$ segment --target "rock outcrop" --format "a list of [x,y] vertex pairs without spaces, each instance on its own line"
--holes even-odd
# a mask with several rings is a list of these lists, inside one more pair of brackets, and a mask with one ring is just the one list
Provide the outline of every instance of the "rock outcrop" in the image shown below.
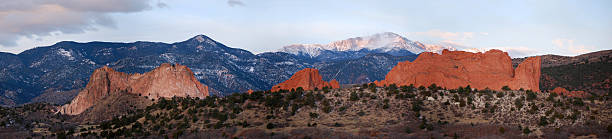
[[163,97],[167,98],[175,96],[182,97],[195,97],[204,98],[209,95],[208,88],[207,86],[201,84],[194,76],[193,72],[187,67],[179,64],[173,65],[165,63],[151,71],[143,74],[128,74],[116,71],[106,66],[95,70],[92,74],[89,82],[84,90],[80,91],[78,95],[72,100],[70,104],[66,104],[60,108],[59,112],[63,114],[74,115],[79,114],[94,105],[103,98],[112,94],[121,93],[127,93],[142,96],[147,96],[148,98],[157,99]]
[[583,97],[587,94],[583,91],[569,91],[566,89],[561,87],[557,87],[550,92],[552,93],[556,93],[556,94],[568,96],[573,97]]
[[413,84],[416,86],[428,86],[434,83],[439,86],[451,89],[469,85],[473,88],[480,89],[488,88],[494,90],[500,90],[504,86],[508,86],[512,89],[530,89],[534,91],[540,91],[539,86],[541,59],[539,56],[528,58],[515,69],[513,69],[511,59],[506,52],[498,50],[490,50],[484,53],[475,53],[460,51],[453,51],[443,50],[441,54],[427,52],[421,53],[415,61],[411,62],[400,62],[386,75],[385,80],[373,82],[380,86],[395,84],[400,86]]
[[288,90],[295,89],[299,87],[301,87],[305,90],[313,90],[316,88],[322,89],[323,87],[340,88],[338,81],[334,79],[329,82],[326,82],[322,80],[322,78],[317,69],[310,68],[306,68],[297,72],[289,79],[272,87],[271,91]]

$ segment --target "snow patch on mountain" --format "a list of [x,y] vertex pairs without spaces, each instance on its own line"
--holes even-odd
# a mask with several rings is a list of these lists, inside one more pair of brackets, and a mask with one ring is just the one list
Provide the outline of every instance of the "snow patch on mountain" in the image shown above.
[[203,39],[202,35],[198,35],[194,38],[197,40],[199,41],[197,42],[203,42],[204,41],[204,37]]
[[161,54],[160,57],[166,60],[167,62],[172,63],[176,63],[176,58],[170,53],[163,53],[165,54]]
[[82,61],[88,64],[95,65],[96,65],[96,63],[89,59],[83,59]]
[[72,56],[72,52],[70,51],[68,51],[62,48],[59,48],[57,52],[58,54],[68,58],[68,60],[74,60],[76,59]]
[[457,47],[454,46],[450,44],[440,43],[434,43],[432,44],[425,44],[426,48],[426,51],[429,52],[441,53],[443,51],[441,50],[447,49],[453,51],[457,50]]
[[386,52],[402,50],[406,50],[416,54],[423,52],[439,52],[444,49],[448,49],[452,47],[445,47],[437,45],[427,45],[417,41],[413,41],[406,38],[400,35],[390,32],[385,32],[368,36],[351,38],[344,40],[337,41],[327,44],[295,44],[283,47],[279,51],[293,54],[298,55],[306,55],[311,57],[315,57],[321,54],[321,52],[326,50],[335,51],[358,51],[364,49],[371,50],[375,50],[379,52]]

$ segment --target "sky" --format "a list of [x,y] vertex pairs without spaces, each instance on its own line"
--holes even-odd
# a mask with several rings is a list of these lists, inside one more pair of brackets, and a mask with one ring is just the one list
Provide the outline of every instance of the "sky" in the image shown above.
[[245,49],[255,53],[274,51],[289,44],[325,44],[338,40],[384,32],[394,32],[411,40],[429,43],[446,43],[467,48],[490,49],[501,49],[508,52],[513,57],[520,57],[547,54],[572,56],[595,51],[612,49],[612,0],[517,0],[513,1],[491,0],[434,0],[422,1],[400,0],[375,1],[371,0],[205,0],[0,0],[0,52],[18,53],[36,47],[52,45],[60,41],[88,42],[93,41],[125,42],[148,41],[172,43],[186,40],[196,35],[203,34],[230,47]]

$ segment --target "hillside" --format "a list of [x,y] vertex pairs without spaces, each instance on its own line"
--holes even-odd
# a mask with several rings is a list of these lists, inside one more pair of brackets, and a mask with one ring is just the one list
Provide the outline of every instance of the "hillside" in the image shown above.
[[389,54],[379,53],[369,54],[357,59],[348,60],[335,62],[319,62],[314,64],[314,67],[320,70],[324,80],[330,80],[334,79],[338,80],[340,84],[358,84],[369,83],[378,80],[382,80],[385,76],[397,63],[407,61],[413,61],[418,56],[394,56]]
[[[570,98],[548,93],[536,93],[518,90],[500,91],[483,90],[472,91],[468,88],[445,90],[433,85],[429,87],[394,86],[382,87],[365,84],[343,89],[329,89],[303,92],[300,88],[293,92],[255,92],[251,94],[235,94],[225,97],[209,97],[205,99],[191,98],[177,98],[156,100],[153,104],[145,108],[134,107],[133,112],[123,116],[118,116],[101,122],[95,121],[75,123],[65,120],[62,128],[49,126],[63,118],[54,116],[32,123],[34,115],[43,115],[49,112],[39,110],[45,104],[29,104],[24,107],[10,108],[3,108],[1,122],[20,121],[3,127],[5,132],[0,132],[3,135],[44,136],[48,137],[71,136],[134,137],[181,137],[192,138],[215,137],[264,138],[272,137],[277,138],[293,137],[302,138],[349,138],[354,137],[377,138],[437,138],[448,137],[471,138],[489,138],[494,137],[517,138],[535,137],[552,138],[565,138],[571,136],[589,136],[599,138],[612,138],[612,126],[610,96],[601,96],[597,98]],[[23,109],[38,105],[38,110]],[[28,132],[32,129],[46,132]],[[7,132],[6,127],[17,131]]]
[[[594,52],[571,57],[567,56],[547,55],[540,56],[542,60],[542,74],[540,80],[540,88],[543,90],[552,90],[557,87],[562,87],[574,91],[585,91],[592,95],[603,95],[612,92],[611,84],[612,74],[612,50],[606,50],[602,51]],[[513,59],[513,65],[516,66],[526,58]]]

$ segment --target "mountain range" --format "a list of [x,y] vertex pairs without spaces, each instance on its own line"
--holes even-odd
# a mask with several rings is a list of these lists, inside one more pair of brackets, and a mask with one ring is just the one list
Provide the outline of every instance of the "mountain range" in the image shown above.
[[[197,35],[187,40],[174,43],[148,42],[141,41],[130,43],[104,42],[90,42],[84,43],[69,41],[63,41],[50,46],[33,48],[18,54],[0,53],[0,105],[13,106],[25,103],[42,101],[62,104],[72,99],[80,89],[84,88],[89,79],[89,75],[96,69],[105,66],[127,73],[143,73],[149,71],[163,63],[178,63],[190,67],[198,80],[210,88],[211,95],[223,96],[236,92],[244,92],[250,89],[255,90],[268,90],[274,85],[289,78],[293,73],[305,68],[319,68],[325,80],[337,79],[341,84],[348,84],[365,83],[381,79],[397,62],[415,59],[417,55],[413,52],[412,47],[405,47],[404,44],[416,45],[421,43],[410,41],[404,38],[399,38],[405,42],[374,49],[363,49],[357,50],[356,47],[374,48],[374,41],[370,44],[363,42],[350,49],[325,50],[315,57],[293,54],[282,51],[254,54],[246,50],[229,47],[204,35]],[[378,40],[391,40],[384,37],[396,37],[400,35],[390,33],[376,34]],[[384,52],[382,48],[390,50]]]
[[[341,84],[362,84],[384,79],[386,74],[399,62],[412,61],[422,52],[439,52],[444,49],[457,50],[453,47],[445,45],[432,45],[410,40],[395,33],[386,32],[368,36],[351,38],[326,44],[297,44],[286,46],[275,52],[267,52],[254,54],[246,50],[229,47],[204,35],[198,35],[184,41],[172,43],[152,42],[139,41],[130,43],[112,42],[90,42],[84,43],[69,41],[63,41],[50,46],[33,48],[18,54],[0,53],[0,105],[13,106],[33,102],[49,102],[57,104],[64,104],[71,100],[80,90],[84,88],[94,70],[103,66],[107,66],[120,72],[130,73],[143,73],[149,71],[163,63],[181,64],[191,68],[197,80],[209,87],[210,95],[224,96],[237,92],[245,92],[249,90],[270,90],[272,86],[290,78],[296,72],[305,68],[314,68],[319,70],[323,80],[328,81],[335,79]],[[543,70],[540,85],[545,91],[557,86],[563,86],[571,90],[580,89],[597,88],[603,92],[610,88],[605,84],[588,87],[589,84],[603,82],[605,76],[594,76],[579,87],[573,87],[581,81],[576,73],[581,71],[573,67],[567,67],[566,70],[558,71],[556,67],[571,64],[585,64],[583,60],[574,60],[579,58],[549,55],[544,55],[542,59]],[[588,60],[602,59],[591,63],[590,66],[605,67],[610,58],[610,53],[602,53],[585,54]],[[570,77],[574,79],[573,83],[569,83],[559,77]],[[522,58],[514,58],[513,63],[520,62]],[[552,62],[560,63],[550,67],[546,65]]]
[[449,49],[453,50],[456,49],[450,46],[434,45],[428,45],[417,41],[413,41],[395,33],[389,32],[385,32],[368,36],[351,38],[344,40],[337,41],[326,44],[296,44],[285,46],[278,51],[293,54],[299,56],[314,58],[322,60],[341,60],[352,59],[362,57],[370,53],[385,53],[396,56],[410,56],[424,52],[439,52],[444,49]]
[[255,54],[245,50],[228,47],[203,35],[199,35],[185,41],[173,43],[141,42],[127,43],[93,42],[85,43],[61,42],[51,46],[32,49],[19,54],[0,53],[0,136],[8,138],[72,138],[76,137],[89,138],[165,137],[170,138],[345,138],[450,138],[484,138],[497,137],[520,138],[565,138],[586,135],[590,138],[610,138],[612,131],[608,101],[612,95],[611,83],[612,75],[612,50],[594,52],[573,57],[546,55],[512,59],[507,53],[500,50],[476,52],[442,50],[415,54],[408,49],[416,47],[391,46],[387,49],[375,40],[358,43],[344,43],[344,46],[320,47],[321,52],[315,56],[300,50],[297,54],[280,51]]

